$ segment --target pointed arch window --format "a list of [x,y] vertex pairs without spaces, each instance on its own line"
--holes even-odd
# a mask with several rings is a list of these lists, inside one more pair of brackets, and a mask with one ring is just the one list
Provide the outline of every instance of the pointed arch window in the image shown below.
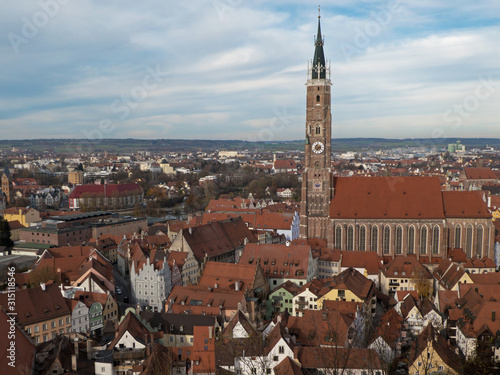
[[377,226],[373,226],[372,228],[371,239],[371,251],[375,251],[378,252],[378,228]]
[[319,125],[317,125],[315,130],[316,134],[316,135],[320,135],[321,133],[321,129]]
[[337,249],[341,249],[342,243],[342,229],[340,225],[337,225],[335,229],[335,248]]
[[478,258],[482,257],[483,247],[483,226],[481,225],[477,228],[476,239],[476,254]]
[[359,234],[359,250],[362,251],[366,251],[366,228],[364,225],[360,227]]
[[316,102],[319,103],[320,103],[320,95],[317,95],[316,98]]
[[469,224],[466,229],[466,236],[465,251],[467,259],[472,257],[472,253],[473,233],[473,228],[471,224]]
[[425,226],[421,228],[420,235],[420,254],[426,254],[427,252],[427,226],[426,228]]
[[460,225],[456,225],[455,228],[454,244],[454,248],[462,248],[461,243],[461,227]]
[[435,254],[439,254],[439,246],[440,228],[437,226],[436,225],[433,229],[432,246],[432,253]]
[[399,225],[396,229],[396,234],[395,249],[395,253],[398,254],[402,254],[402,252],[403,228],[400,226]]
[[347,230],[347,250],[349,251],[353,251],[354,232],[354,229],[352,225],[350,225]]
[[415,227],[411,225],[408,231],[408,254],[414,254],[415,252]]
[[390,251],[390,228],[387,224],[384,228],[383,237],[383,252],[384,254],[388,254]]

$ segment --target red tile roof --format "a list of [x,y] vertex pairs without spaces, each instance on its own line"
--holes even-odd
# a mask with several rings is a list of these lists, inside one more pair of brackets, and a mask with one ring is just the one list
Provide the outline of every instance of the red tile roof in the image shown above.
[[432,276],[425,266],[424,266],[416,259],[412,257],[396,257],[389,263],[381,267],[381,272],[387,277],[392,277],[396,276],[399,278],[410,278],[418,272],[422,272],[426,279],[432,279]]
[[297,165],[295,161],[290,159],[277,159],[274,163],[274,169],[279,170],[290,170],[297,169]]
[[440,183],[438,177],[374,177],[370,178],[362,177],[334,177],[334,183],[335,195],[330,204],[330,217],[334,219],[351,218],[365,219],[374,218],[387,218],[399,219],[403,218],[414,219],[444,219],[443,207]]
[[288,246],[284,244],[264,244],[249,243],[245,247],[242,255],[238,264],[245,264],[260,263],[266,277],[271,278],[294,279],[306,279],[308,274],[310,246],[306,245],[292,245]]
[[497,177],[491,168],[485,167],[465,167],[464,170],[467,179],[497,179]]
[[369,276],[370,275],[378,275],[381,265],[378,256],[376,252],[354,251],[342,251],[342,256],[341,265],[342,267],[365,268]]
[[257,242],[257,239],[249,229],[240,217],[235,219],[230,219],[187,229],[182,232],[185,240],[189,245],[195,256],[198,260],[204,259],[205,254],[210,257],[217,256],[239,248],[244,246],[246,239],[250,242]]
[[[16,290],[15,295],[17,319],[19,323],[25,326],[28,325],[53,319],[65,316],[71,314],[65,299],[62,295],[58,285],[55,284],[45,285],[45,291],[41,286],[33,288]],[[0,306],[8,307],[7,301],[8,294],[0,294]]]
[[119,196],[131,194],[138,194],[142,193],[142,188],[138,184],[134,183],[129,183],[127,184],[99,184],[77,185],[71,193],[68,199],[76,199],[80,198],[85,194],[92,194],[105,196],[110,198],[115,196]]
[[209,261],[206,264],[197,286],[213,287],[217,284],[219,288],[226,288],[234,290],[236,289],[235,283],[239,281],[239,289],[245,291],[254,289],[254,282],[257,275],[258,264],[236,264],[216,262]]
[[455,218],[475,218],[479,217],[484,218],[491,218],[491,215],[488,209],[487,204],[484,198],[484,192],[480,191],[442,191],[443,198],[444,210],[446,217]]
[[150,332],[142,322],[136,317],[134,313],[128,312],[124,319],[120,323],[114,339],[108,344],[107,350],[112,350],[117,344],[120,340],[123,335],[127,332],[138,341],[142,343],[142,344],[146,344],[146,340],[149,340],[149,336]]
[[[3,353],[0,359],[0,369],[2,369],[5,374],[28,375],[32,374],[34,364],[35,350],[35,346],[30,337],[28,337],[25,330],[17,324],[13,327],[14,331],[11,331],[12,327],[8,322],[10,318],[3,309],[0,309],[0,331],[5,336],[0,342],[0,353]],[[9,332],[13,332],[15,339],[15,349],[12,356],[16,365],[15,370],[13,367],[9,367],[9,364],[13,359],[8,357],[12,354],[9,351],[11,340],[8,339],[7,334]]]

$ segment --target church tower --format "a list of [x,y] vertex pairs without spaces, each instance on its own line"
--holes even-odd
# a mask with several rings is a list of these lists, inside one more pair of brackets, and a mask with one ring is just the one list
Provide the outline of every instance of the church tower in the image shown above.
[[7,165],[4,169],[4,172],[2,176],[1,181],[2,194],[8,204],[13,201],[12,177],[12,176]]
[[305,166],[302,177],[301,204],[300,229],[300,238],[327,238],[327,230],[329,223],[329,208],[332,195],[331,150],[331,90],[330,69],[326,65],[323,47],[323,38],[321,34],[320,15],[318,15],[318,33],[315,40],[315,48],[314,57],[311,64],[308,68],[306,118],[305,147]]

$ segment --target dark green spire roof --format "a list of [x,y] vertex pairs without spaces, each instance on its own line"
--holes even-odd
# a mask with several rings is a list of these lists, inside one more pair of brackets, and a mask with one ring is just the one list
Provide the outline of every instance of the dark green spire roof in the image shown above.
[[320,21],[320,15],[318,15],[318,31],[315,42],[315,50],[314,57],[312,63],[313,64],[312,69],[312,79],[326,79],[326,66],[323,48],[324,43],[322,39]]

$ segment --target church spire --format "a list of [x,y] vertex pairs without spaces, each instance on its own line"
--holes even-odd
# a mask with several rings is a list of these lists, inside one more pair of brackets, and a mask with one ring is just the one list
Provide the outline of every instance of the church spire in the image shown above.
[[323,48],[324,43],[322,38],[320,20],[321,16],[320,13],[320,9],[318,6],[318,31],[315,42],[315,50],[314,57],[312,63],[312,79],[326,79],[326,65]]

